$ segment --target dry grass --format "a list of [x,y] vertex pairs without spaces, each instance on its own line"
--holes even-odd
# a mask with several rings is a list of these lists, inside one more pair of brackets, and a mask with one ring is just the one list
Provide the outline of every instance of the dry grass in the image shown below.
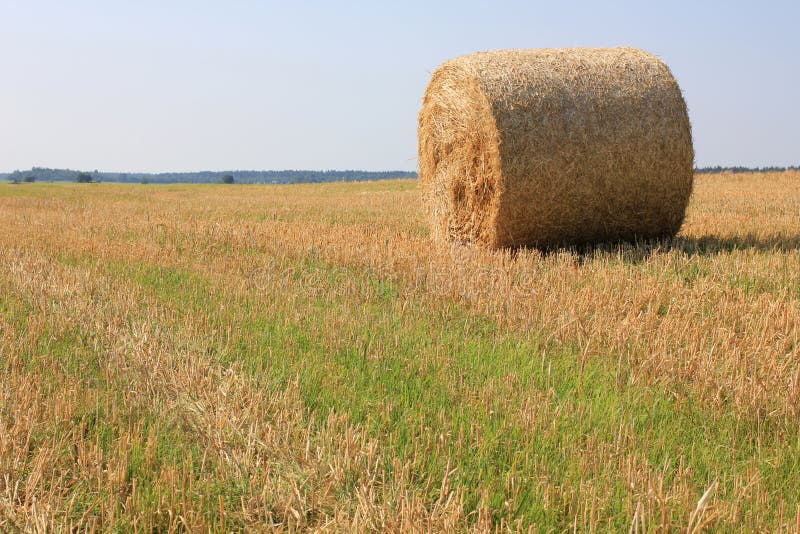
[[683,231],[672,241],[586,250],[491,252],[462,246],[430,246],[415,182],[269,187],[0,185],[0,453],[0,529],[232,530],[241,528],[351,530],[622,529],[635,523],[653,530],[702,529],[797,530],[799,485],[793,472],[800,459],[798,413],[800,390],[800,173],[700,176]]
[[419,150],[420,176],[434,236],[445,241],[469,241],[493,248],[530,245],[549,246],[626,239],[674,236],[681,225],[692,188],[693,149],[688,115],[681,91],[667,66],[654,55],[632,48],[551,49],[504,50],[466,55],[446,62],[434,72],[419,115]]

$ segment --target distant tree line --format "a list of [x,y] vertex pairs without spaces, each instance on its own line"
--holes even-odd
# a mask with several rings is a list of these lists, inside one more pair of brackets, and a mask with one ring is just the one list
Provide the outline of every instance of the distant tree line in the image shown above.
[[10,182],[14,184],[25,183],[31,183],[35,182],[35,177],[28,175],[24,176],[26,177],[19,179],[21,178],[17,176],[8,178]]
[[[299,170],[264,171],[245,170],[231,171],[210,171],[175,173],[138,173],[92,172],[34,167],[29,170],[17,170],[11,173],[0,174],[0,180],[4,179],[14,183],[20,183],[40,181],[103,182],[154,184],[185,183],[289,184],[297,183],[346,182],[405,178],[410,179],[417,178],[417,173],[406,171],[389,171],[331,170],[321,171]],[[727,172],[737,173],[760,172],[779,172],[789,170],[800,170],[800,166],[777,166],[755,167],[733,166],[696,167],[695,172],[702,174],[709,174]]]
[[714,166],[712,167],[704,167],[696,168],[694,172],[701,174],[709,174],[726,172],[737,173],[764,172],[781,172],[789,170],[800,170],[800,166],[794,166],[782,167],[778,166],[756,167],[735,166],[731,167]]
[[79,183],[90,183],[94,181],[94,178],[91,173],[85,172],[78,172],[75,177],[75,181]]
[[29,178],[35,181],[107,182],[156,184],[179,183],[226,183],[249,184],[282,184],[332,182],[343,181],[347,182],[405,178],[417,178],[417,173],[405,171],[384,171],[378,172],[354,170],[334,170],[320,171],[298,170],[268,171],[239,170],[233,171],[210,171],[175,173],[141,173],[89,172],[66,169],[57,169],[34,167],[29,170],[19,170],[0,176],[10,181],[22,182]]
[[[239,184],[289,184],[331,182],[356,182],[370,180],[391,180],[401,178],[416,178],[418,173],[406,171],[381,171],[377,172],[352,170],[336,171],[308,171],[296,170],[274,171],[217,171],[150,173],[104,172],[90,172],[65,169],[51,169],[43,167],[34,167],[29,170],[0,174],[0,180],[7,180],[13,183],[40,182],[109,182],[151,184],[210,184],[214,183]],[[712,167],[699,167],[694,170],[699,174],[762,172],[800,171],[800,166],[792,165],[785,167],[747,167],[741,166],[725,167],[718,165]]]

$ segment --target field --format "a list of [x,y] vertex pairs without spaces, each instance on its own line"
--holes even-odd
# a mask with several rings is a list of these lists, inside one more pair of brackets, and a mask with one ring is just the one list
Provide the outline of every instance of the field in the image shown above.
[[0,185],[0,531],[78,528],[131,531],[274,529],[381,530],[691,531],[699,529],[797,531],[800,523],[800,173],[698,175],[684,228],[674,241],[576,250],[496,252],[430,243],[415,181],[289,186],[163,186],[59,184]]

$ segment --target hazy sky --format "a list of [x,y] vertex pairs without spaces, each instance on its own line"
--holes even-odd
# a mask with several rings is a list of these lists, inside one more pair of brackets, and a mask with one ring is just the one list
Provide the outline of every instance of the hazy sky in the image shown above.
[[368,1],[361,2],[78,0],[72,1],[0,0],[0,172],[40,166],[117,171],[163,171],[249,169],[416,169],[416,118],[432,69],[450,57],[485,49],[628,45],[652,51],[668,63],[683,90],[690,110],[698,165],[787,165],[800,163],[800,2],[747,3],[723,2],[611,2]]

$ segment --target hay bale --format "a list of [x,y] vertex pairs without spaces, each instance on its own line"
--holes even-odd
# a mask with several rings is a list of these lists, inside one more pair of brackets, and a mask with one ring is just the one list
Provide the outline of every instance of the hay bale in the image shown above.
[[498,50],[464,56],[446,62],[433,73],[418,119],[420,181],[425,202],[432,218],[432,234],[437,239],[475,242],[491,248],[526,246],[555,246],[613,240],[627,240],[675,235],[682,223],[693,183],[693,151],[689,119],[681,91],[667,66],[652,54],[631,48],[575,49]]

